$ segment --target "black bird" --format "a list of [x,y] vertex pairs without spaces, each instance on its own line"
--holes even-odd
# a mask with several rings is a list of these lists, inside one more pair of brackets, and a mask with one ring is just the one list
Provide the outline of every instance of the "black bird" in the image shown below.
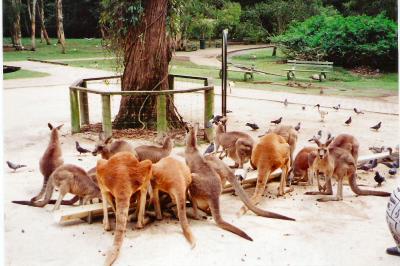
[[396,160],[396,162],[380,162],[384,165],[387,166],[387,167],[392,169],[393,168],[399,168],[399,164]]
[[333,106],[333,110],[334,108],[337,112],[340,108],[340,104],[336,105],[338,106]]
[[390,173],[388,174],[392,176],[396,174],[397,173],[397,169],[396,168],[392,168],[388,170],[390,171],[387,173]]
[[204,155],[209,154],[213,152],[215,148],[214,145],[213,141],[211,144],[210,142],[210,144],[207,148],[204,153]]
[[346,125],[350,125],[352,121],[351,115],[345,122]]
[[363,164],[362,165],[358,167],[358,169],[366,171],[369,171],[376,167],[378,164],[377,159],[373,159],[375,160],[371,160],[367,163]]
[[76,149],[79,153],[80,154],[90,153],[91,151],[84,148],[79,145],[78,141],[74,142],[76,143]]
[[284,106],[287,107],[288,105],[288,100],[286,98],[284,101]]
[[26,165],[22,165],[13,163],[9,161],[6,161],[7,164],[9,168],[14,170],[14,172],[18,169],[24,167],[26,167]]
[[376,125],[369,128],[376,130],[377,131],[380,129],[382,122],[380,122]]
[[303,112],[306,108],[305,106],[302,106],[302,107]]
[[246,126],[250,127],[251,129],[255,130],[259,129],[259,126],[257,124],[253,123],[246,123]]
[[354,112],[357,114],[363,114],[365,113],[359,110],[356,109],[358,108],[353,108]]
[[381,186],[381,183],[385,181],[385,178],[384,177],[380,175],[378,171],[376,171],[375,174],[374,179],[378,184],[378,186]]
[[276,125],[280,124],[282,120],[282,117],[279,118],[279,119],[271,121],[270,122]]
[[301,126],[301,122],[297,122],[299,123],[293,128],[297,131],[299,131]]

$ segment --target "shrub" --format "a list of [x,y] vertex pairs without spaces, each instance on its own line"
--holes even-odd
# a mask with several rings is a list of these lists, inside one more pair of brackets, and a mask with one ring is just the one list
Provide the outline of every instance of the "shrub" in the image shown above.
[[329,16],[325,15],[321,15],[312,17],[301,23],[293,23],[284,34],[271,38],[272,41],[277,43],[288,57],[293,58],[312,60],[322,59],[332,61],[336,64],[347,67],[364,66],[376,67],[386,69],[397,69],[397,26],[395,22],[381,15],[375,17],[365,16],[352,16],[344,17],[340,15]]

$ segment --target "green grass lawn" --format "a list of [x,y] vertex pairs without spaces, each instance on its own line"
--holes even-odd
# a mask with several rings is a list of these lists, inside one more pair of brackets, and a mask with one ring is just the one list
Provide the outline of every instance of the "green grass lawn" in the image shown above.
[[[26,60],[29,58],[44,60],[65,59],[77,59],[81,58],[102,57],[112,57],[112,55],[108,52],[102,48],[101,39],[66,39],[66,53],[62,55],[60,46],[57,44],[57,39],[51,39],[51,45],[46,45],[46,43],[40,43],[40,39],[36,39],[36,51],[8,51],[3,53],[3,61],[15,61]],[[29,49],[31,47],[31,43],[29,38],[23,38],[22,42],[25,47]],[[4,38],[3,40],[4,44],[11,44],[10,38]]]
[[49,74],[41,72],[25,70],[22,69],[17,71],[9,73],[4,73],[3,76],[3,80],[16,79],[31,78],[44,77],[49,75]]

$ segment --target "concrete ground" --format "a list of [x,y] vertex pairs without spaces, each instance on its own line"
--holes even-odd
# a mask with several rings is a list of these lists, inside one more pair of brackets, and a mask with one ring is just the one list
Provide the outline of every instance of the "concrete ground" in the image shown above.
[[[372,197],[356,197],[346,185],[344,192],[344,201],[321,203],[314,201],[318,196],[305,196],[303,192],[315,189],[311,187],[295,187],[294,192],[282,198],[276,198],[278,183],[270,183],[268,187],[268,194],[259,207],[296,218],[296,222],[267,219],[249,213],[238,219],[236,213],[242,204],[236,197],[228,194],[221,197],[222,217],[245,231],[255,240],[251,243],[217,227],[211,218],[204,221],[189,221],[198,244],[192,251],[183,236],[178,221],[167,219],[149,225],[142,230],[132,230],[133,224],[129,224],[121,254],[114,265],[136,265],[145,263],[151,265],[373,265],[398,265],[398,258],[385,255],[385,248],[395,245],[385,222],[385,212],[388,198]],[[70,119],[68,86],[77,78],[108,75],[113,73],[103,71],[29,62],[15,62],[25,69],[51,73],[48,77],[32,79],[10,80],[4,81],[4,121],[5,159],[29,165],[14,173],[8,170],[4,172],[5,197],[5,243],[6,265],[98,265],[103,263],[106,250],[111,246],[113,239],[112,232],[104,232],[100,220],[90,225],[83,222],[61,225],[54,223],[51,211],[52,205],[41,209],[12,204],[11,200],[29,199],[39,191],[42,181],[38,166],[38,161],[48,142],[49,132],[46,123],[64,124],[62,131],[62,143],[64,162],[78,165],[88,169],[95,165],[97,159],[92,156],[79,156],[74,148],[74,141],[79,140],[84,147],[94,147],[93,136],[86,134],[70,135]],[[349,99],[340,97],[314,96],[234,88],[228,99],[228,109],[234,111],[229,115],[228,130],[243,130],[256,138],[270,127],[269,121],[283,116],[283,123],[293,125],[302,122],[297,150],[309,144],[307,140],[319,129],[335,134],[348,133],[355,135],[360,143],[360,155],[369,154],[368,146],[393,146],[399,143],[398,103],[395,99],[383,100]],[[311,106],[317,103],[327,107],[339,104],[350,110],[353,105],[365,111],[365,115],[356,116],[351,110],[334,111],[330,109],[325,123],[319,122],[319,115]],[[388,177],[386,167],[380,164],[377,169],[388,178],[378,190],[392,191],[399,182],[399,176]],[[181,103],[181,109],[190,120],[200,112],[187,103]],[[374,188],[373,173],[360,172],[360,182]],[[247,122],[257,122],[261,129],[254,133],[243,125]],[[383,122],[382,130],[374,132],[368,128],[379,121]],[[354,120],[349,128],[342,123],[351,115]],[[100,109],[92,111],[94,120],[99,118]],[[216,110],[220,109],[220,97],[216,95]],[[286,108],[281,103],[286,97],[290,103]],[[97,99],[91,99],[90,104],[96,107]],[[196,104],[200,95],[191,98]],[[135,140],[129,140],[134,146],[140,143]],[[182,147],[174,148],[174,153],[181,151]],[[254,189],[248,189],[247,193],[252,194]],[[118,107],[118,98],[113,104]],[[300,110],[306,104],[306,111]],[[257,173],[251,172],[250,178]]]

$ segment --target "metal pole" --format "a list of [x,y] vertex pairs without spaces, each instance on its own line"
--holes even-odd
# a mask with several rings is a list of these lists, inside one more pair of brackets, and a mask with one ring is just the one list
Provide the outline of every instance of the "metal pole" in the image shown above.
[[227,84],[227,39],[228,31],[226,28],[222,33],[222,61],[221,59],[222,67],[221,66],[222,74],[222,98],[222,105],[221,103],[222,108],[221,112],[223,116],[226,116],[226,112],[227,108],[226,104]]

